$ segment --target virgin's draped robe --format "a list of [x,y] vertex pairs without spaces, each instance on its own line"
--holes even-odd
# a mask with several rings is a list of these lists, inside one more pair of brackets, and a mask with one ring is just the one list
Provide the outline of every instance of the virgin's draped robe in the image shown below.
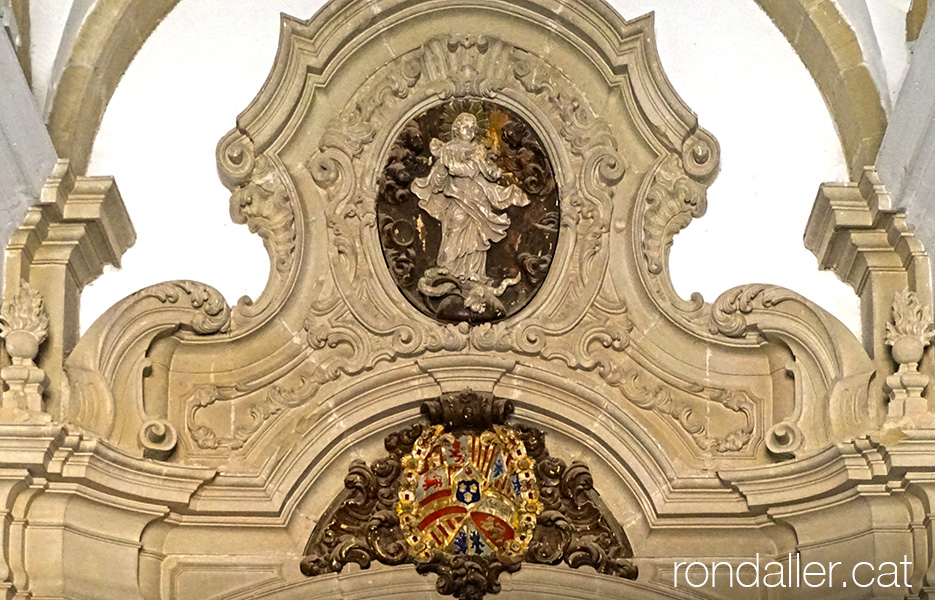
[[411,190],[420,199],[419,206],[442,224],[441,241],[436,266],[446,269],[451,276],[463,281],[471,281],[486,285],[491,282],[486,273],[486,254],[491,244],[503,240],[511,222],[507,215],[493,212],[512,206],[527,206],[530,201],[524,192],[515,185],[501,186],[496,183],[501,177],[500,169],[488,159],[486,148],[480,143],[456,138],[446,144],[434,138],[430,146],[433,155],[437,157],[428,175],[413,182]]

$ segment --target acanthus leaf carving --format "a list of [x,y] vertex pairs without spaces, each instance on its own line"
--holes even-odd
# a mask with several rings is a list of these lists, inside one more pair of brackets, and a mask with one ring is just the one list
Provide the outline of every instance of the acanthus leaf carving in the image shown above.
[[344,481],[345,490],[327,521],[323,520],[324,530],[310,539],[300,566],[302,573],[311,576],[340,571],[345,565],[353,562],[366,569],[374,558],[392,565],[404,563],[409,556],[408,546],[403,539],[396,510],[398,477],[402,470],[401,459],[412,447],[424,430],[419,423],[388,436],[383,444],[389,455],[369,465],[359,459],[352,462]]
[[[577,461],[569,466],[565,461],[549,456],[543,447],[537,459],[536,473],[540,481],[540,497],[543,507],[534,537],[527,553],[527,561],[545,564],[556,564],[564,562],[573,568],[589,566],[601,573],[629,579],[637,578],[638,570],[631,560],[633,553],[628,540],[619,525],[607,519],[606,511],[593,488],[593,478],[586,464]],[[520,434],[538,435],[527,429]]]
[[646,207],[643,220],[642,248],[649,272],[657,275],[662,273],[666,264],[668,249],[675,235],[687,226],[693,218],[702,217],[706,211],[707,204],[705,187],[689,177],[683,167],[683,160],[675,154],[670,154],[662,163],[657,172],[655,178],[646,195]]
[[295,211],[284,181],[271,160],[266,155],[261,155],[255,159],[254,168],[248,182],[234,190],[230,199],[230,215],[234,223],[247,225],[250,231],[260,236],[270,255],[274,269],[281,274],[287,273],[294,262],[296,246]]
[[[747,391],[685,385],[686,389],[679,391],[703,402],[720,406],[742,417],[742,422],[722,436],[712,435],[704,419],[700,418],[690,402],[674,395],[666,384],[648,384],[646,370],[629,354],[632,325],[627,315],[626,305],[605,285],[590,312],[572,334],[572,344],[545,345],[539,353],[543,358],[560,361],[572,369],[596,372],[609,384],[616,388],[630,402],[638,408],[669,418],[687,434],[701,450],[721,453],[742,451],[751,440],[756,426],[756,404]],[[638,356],[638,351],[634,350],[633,356]]]
[[748,325],[745,316],[758,307],[766,309],[771,308],[784,301],[796,299],[798,295],[786,289],[776,286],[761,284],[752,284],[733,288],[720,295],[711,307],[709,319],[709,329],[712,334],[719,334],[733,338],[742,337],[747,333]]
[[[334,285],[323,286],[307,314],[304,328],[310,354],[304,374],[290,383],[280,383],[252,412],[260,424],[271,416],[309,400],[323,384],[374,369],[379,363],[444,351],[508,352],[566,362],[571,368],[597,372],[638,406],[674,420],[702,449],[723,452],[743,449],[752,436],[755,419],[747,393],[716,389],[690,392],[697,400],[714,403],[742,416],[743,423],[725,437],[711,437],[684,400],[676,401],[665,387],[646,387],[638,370],[604,354],[624,352],[629,345],[629,324],[624,311],[611,310],[609,320],[596,303],[606,262],[614,189],[626,173],[626,163],[608,124],[593,113],[571,82],[560,71],[537,56],[492,37],[452,36],[437,38],[387,64],[359,88],[345,109],[326,130],[306,167],[327,198],[326,221],[331,236]],[[375,190],[369,174],[358,170],[369,161],[360,158],[390,124],[399,122],[406,108],[429,98],[434,101],[465,97],[495,98],[510,90],[526,93],[548,117],[572,160],[575,175],[562,194],[561,217],[544,222],[543,227],[564,228],[575,244],[564,265],[550,265],[552,271],[563,270],[548,293],[567,300],[553,303],[550,312],[524,319],[478,325],[429,323],[398,314],[398,305],[386,300],[386,285],[375,272],[368,244],[392,233],[393,222],[378,221],[375,210]],[[654,235],[660,261],[672,236],[705,209],[704,186],[688,176],[679,157],[672,153],[658,169],[644,226],[651,234],[644,239],[644,251],[651,253]],[[411,257],[402,246],[390,258],[390,268],[405,270]],[[542,267],[540,257],[528,256],[524,264],[531,273]],[[296,389],[295,400],[282,403],[282,392]],[[549,344],[552,337],[562,337],[562,344]]]
[[231,310],[222,294],[210,286],[195,281],[185,280],[177,280],[154,285],[139,291],[132,296],[138,299],[152,297],[164,304],[178,304],[183,296],[187,297],[189,305],[194,309],[192,315],[188,321],[180,323],[181,326],[188,328],[198,334],[204,335],[227,332],[230,326]]

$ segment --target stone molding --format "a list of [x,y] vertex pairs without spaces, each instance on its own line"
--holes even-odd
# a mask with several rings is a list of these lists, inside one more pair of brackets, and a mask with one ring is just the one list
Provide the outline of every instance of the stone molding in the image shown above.
[[89,4],[86,12],[72,11],[80,20],[68,26],[75,28],[71,36],[65,36],[56,56],[55,67],[47,94],[46,111],[49,133],[58,156],[71,160],[75,173],[81,175],[86,173],[94,141],[101,124],[108,103],[131,61],[155,28],[177,4],[178,0],[114,0]]
[[76,344],[79,336],[79,306],[81,289],[102,273],[105,265],[119,266],[119,260],[125,250],[135,242],[135,233],[113,178],[75,176],[67,161],[60,160],[43,188],[39,203],[29,208],[22,224],[12,235],[6,251],[4,294],[4,304],[9,303],[19,294],[21,282],[26,282],[42,296],[49,317],[48,340],[37,362],[49,378],[45,410],[58,420],[63,416],[63,391],[67,386],[62,364]]
[[[904,211],[893,207],[890,197],[873,168],[866,168],[859,182],[855,184],[825,184],[821,186],[807,225],[804,239],[806,247],[817,256],[821,268],[833,270],[840,279],[852,286],[860,298],[864,346],[873,358],[877,375],[874,388],[879,389],[896,368],[887,348],[887,333],[891,317],[891,310],[897,293],[907,290],[915,294],[923,309],[931,310],[933,300],[931,263],[920,240],[914,235],[913,228],[907,223]],[[931,350],[927,350],[920,369],[929,374],[933,368]]]
[[[121,0],[120,9],[107,10],[103,7],[89,11],[80,22],[73,46],[60,48],[56,64],[69,65],[56,73],[48,108],[48,119],[55,146],[60,155],[72,158],[78,173],[84,173],[94,140],[108,102],[130,62],[155,28],[176,5],[178,0]],[[805,64],[829,106],[839,134],[852,178],[857,179],[864,165],[873,164],[887,125],[881,92],[866,67],[856,34],[831,0],[821,2],[757,0],[758,4],[776,25]],[[77,99],[93,98],[78,114],[74,107],[80,104]],[[912,6],[924,4],[919,0]]]
[[829,109],[841,142],[851,179],[858,180],[865,166],[875,163],[887,126],[888,93],[885,81],[875,82],[855,32],[833,0],[756,0],[792,46],[812,76]]
[[8,597],[48,597],[119,598],[137,594],[136,570],[88,568],[83,560],[72,560],[61,551],[64,543],[116,564],[135,564],[140,535],[148,524],[189,503],[197,488],[216,474],[215,469],[159,464],[134,458],[98,439],[70,427],[53,424],[1,424],[0,429],[2,444],[0,495],[2,502],[2,562],[0,587]]

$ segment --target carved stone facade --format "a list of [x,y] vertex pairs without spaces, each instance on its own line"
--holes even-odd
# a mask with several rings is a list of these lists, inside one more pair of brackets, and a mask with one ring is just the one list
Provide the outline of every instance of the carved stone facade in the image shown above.
[[[284,16],[279,51],[266,85],[217,147],[218,172],[231,194],[230,217],[260,236],[270,256],[270,277],[262,295],[230,306],[216,289],[195,281],[159,282],[117,303],[79,338],[74,309],[82,287],[133,242],[133,232],[112,179],[75,177],[63,161],[8,246],[2,322],[7,354],[0,428],[4,515],[1,583],[9,598],[295,598],[432,597],[435,591],[467,600],[495,594],[549,598],[750,598],[747,588],[695,584],[678,565],[714,559],[736,569],[756,556],[781,563],[911,564],[901,585],[826,586],[828,598],[934,598],[935,429],[927,395],[933,369],[931,268],[924,250],[870,169],[855,183],[821,187],[805,243],[861,295],[865,326],[863,343],[827,312],[793,291],[761,283],[735,287],[709,303],[696,293],[686,301],[674,291],[667,262],[674,236],[707,210],[706,191],[719,171],[719,145],[670,86],[656,56],[651,16],[627,22],[597,0],[455,0],[437,4],[408,0],[334,0],[307,22]],[[762,597],[811,598],[815,589],[787,587]]]

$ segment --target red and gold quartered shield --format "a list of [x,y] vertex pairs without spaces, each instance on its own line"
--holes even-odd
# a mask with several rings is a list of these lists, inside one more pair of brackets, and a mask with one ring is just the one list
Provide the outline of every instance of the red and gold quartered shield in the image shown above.
[[403,472],[400,478],[398,511],[402,529],[413,552],[418,555],[426,555],[433,549],[441,549],[449,554],[521,559],[532,537],[540,507],[532,459],[527,456],[524,444],[511,429],[497,425],[481,433],[444,433],[444,426],[438,425],[424,433],[415,444],[411,453],[403,459]]

